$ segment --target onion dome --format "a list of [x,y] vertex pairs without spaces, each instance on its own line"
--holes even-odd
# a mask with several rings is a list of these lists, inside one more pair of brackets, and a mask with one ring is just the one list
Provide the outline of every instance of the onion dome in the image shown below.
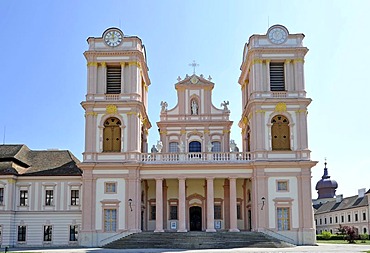
[[328,174],[328,168],[326,167],[327,163],[325,162],[324,174],[321,179],[321,180],[318,181],[316,185],[316,189],[318,193],[318,199],[330,198],[334,198],[336,190],[338,186],[337,182],[335,180],[331,180],[329,175]]

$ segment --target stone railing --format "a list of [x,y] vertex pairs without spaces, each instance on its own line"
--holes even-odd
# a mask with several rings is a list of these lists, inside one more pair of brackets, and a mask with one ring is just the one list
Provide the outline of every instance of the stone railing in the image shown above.
[[211,162],[219,162],[221,163],[226,161],[229,162],[239,163],[251,160],[251,156],[249,152],[214,152],[210,153],[200,152],[194,153],[151,153],[141,154],[141,161],[145,163],[188,163]]

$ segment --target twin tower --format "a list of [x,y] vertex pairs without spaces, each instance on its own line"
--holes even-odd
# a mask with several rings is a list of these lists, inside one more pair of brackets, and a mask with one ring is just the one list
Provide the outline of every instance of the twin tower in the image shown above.
[[154,231],[159,233],[172,232],[204,231],[209,233],[223,231],[237,232],[247,230],[263,232],[299,245],[315,244],[315,234],[311,201],[311,168],[317,163],[310,160],[307,138],[307,108],[311,101],[306,95],[304,80],[304,57],[308,50],[303,44],[304,34],[290,34],[284,26],[274,24],[264,35],[252,35],[244,47],[239,85],[235,84],[235,92],[240,91],[242,98],[242,113],[240,122],[242,146],[240,151],[230,139],[230,130],[233,122],[229,120],[230,111],[226,100],[219,109],[212,104],[212,92],[215,84],[202,75],[188,75],[175,84],[179,103],[173,108],[169,109],[164,97],[161,105],[160,120],[157,124],[161,141],[149,152],[147,143],[148,131],[152,126],[147,113],[150,82],[145,49],[140,38],[126,35],[118,28],[109,28],[99,37],[88,37],[89,48],[84,54],[87,61],[87,93],[82,105],[85,111],[85,149],[80,167],[83,171],[82,222],[80,241],[81,245],[90,246],[102,245],[131,233]]

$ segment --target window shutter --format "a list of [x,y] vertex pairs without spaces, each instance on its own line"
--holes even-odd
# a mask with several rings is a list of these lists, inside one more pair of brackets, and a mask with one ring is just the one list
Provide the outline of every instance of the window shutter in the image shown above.
[[109,94],[117,94],[121,93],[121,67],[119,66],[110,66],[112,67],[107,67],[107,89],[106,93]]
[[271,62],[270,65],[270,90],[273,91],[285,91],[285,87],[284,70],[284,63],[275,63]]

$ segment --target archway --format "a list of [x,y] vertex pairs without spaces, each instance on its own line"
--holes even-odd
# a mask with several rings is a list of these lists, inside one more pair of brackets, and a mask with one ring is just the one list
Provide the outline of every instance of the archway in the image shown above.
[[202,208],[198,206],[194,206],[189,208],[189,213],[190,227],[190,231],[202,231]]

